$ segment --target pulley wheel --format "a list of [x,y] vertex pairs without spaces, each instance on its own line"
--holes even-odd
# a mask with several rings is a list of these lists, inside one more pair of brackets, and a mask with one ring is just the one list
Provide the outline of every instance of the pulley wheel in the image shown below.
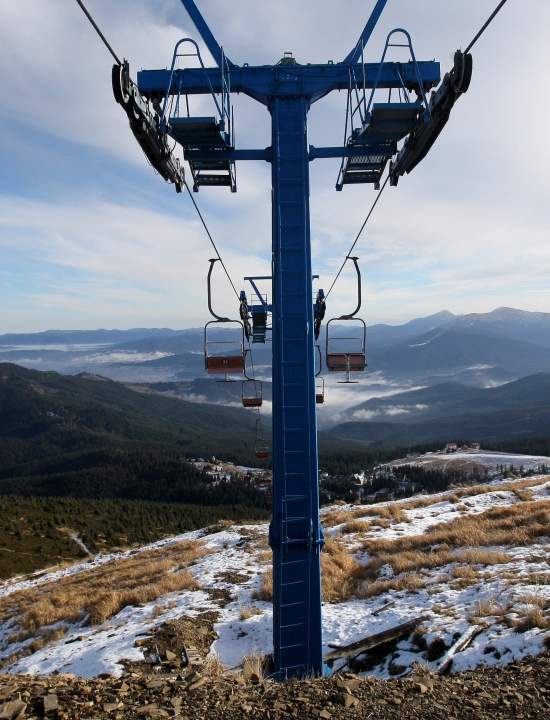
[[131,96],[128,90],[129,86],[129,69],[127,63],[121,64],[114,64],[112,70],[112,84],[113,92],[116,102],[118,103],[126,109],[129,105],[131,101]]
[[471,80],[473,67],[473,61],[471,53],[464,53],[459,50],[457,50],[454,57],[454,87],[456,91],[461,94],[466,93],[469,88]]

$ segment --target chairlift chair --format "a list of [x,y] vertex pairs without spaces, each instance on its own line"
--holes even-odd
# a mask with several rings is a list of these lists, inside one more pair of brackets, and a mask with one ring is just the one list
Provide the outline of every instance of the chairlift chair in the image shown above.
[[[188,94],[182,94],[175,75],[178,60],[184,58],[192,58],[198,61],[200,69],[207,73],[199,48],[196,42],[190,38],[183,38],[175,45],[170,73],[170,80],[162,107],[161,130],[181,144],[193,178],[193,190],[197,192],[200,186],[229,186],[232,192],[236,191],[235,163],[227,157],[227,152],[234,149],[233,113],[230,100],[231,88],[229,63],[221,49],[221,90],[215,92],[209,80],[210,92],[214,105],[214,114],[206,116],[191,115],[189,98]],[[173,85],[177,88],[178,92],[172,96]]]
[[316,404],[324,404],[325,400],[325,382],[323,377],[316,379]]
[[262,426],[261,423],[261,418],[256,419],[256,433],[255,454],[256,458],[261,460],[265,460],[269,458],[270,454],[269,448],[264,439]]
[[[205,368],[208,374],[225,375],[225,381],[230,382],[229,375],[244,374],[246,355],[244,345],[245,340],[243,323],[239,321],[217,315],[212,309],[211,278],[213,268],[219,257],[209,260],[210,264],[207,279],[208,301],[208,308],[214,319],[206,323],[204,330],[204,348]],[[212,339],[211,335],[212,327],[221,325],[225,327],[231,325],[235,331],[234,336],[229,339],[221,340],[217,338]],[[238,325],[238,331],[234,327]]]
[[242,381],[242,405],[246,408],[258,408],[262,406],[263,402],[262,385],[261,381],[248,378]]
[[261,445],[263,446],[257,446],[256,448],[255,455],[257,459],[259,459],[264,460],[269,459],[270,454],[269,452],[269,448],[265,445]]
[[[207,373],[217,375],[221,374],[226,376],[226,381],[229,381],[228,376],[236,374],[244,374],[245,368],[244,329],[241,323],[237,320],[223,319],[210,321],[205,325],[204,336],[204,345],[205,367]],[[218,326],[223,323],[225,325],[231,324],[239,328],[237,337],[228,340],[210,339],[209,332],[213,326]]]
[[[397,143],[410,133],[430,119],[430,110],[426,95],[426,91],[414,51],[410,34],[402,28],[395,28],[387,37],[377,77],[367,100],[366,77],[356,78],[354,69],[350,68],[350,83],[348,94],[345,135],[347,147],[365,149],[360,154],[343,159],[336,186],[336,190],[342,190],[344,185],[370,183],[379,189],[379,183],[388,162],[397,152]],[[382,70],[389,48],[407,48],[415,75],[415,83],[406,84],[399,69],[395,70],[397,85],[393,98],[391,88],[385,102],[373,102],[380,82]],[[405,39],[398,42],[393,39],[395,35],[400,35]],[[411,90],[416,92],[418,98],[412,99],[409,94]]]
[[[363,372],[367,366],[366,353],[366,323],[360,318],[355,317],[361,306],[361,276],[357,257],[346,258],[353,261],[357,276],[357,307],[352,313],[328,320],[326,327],[326,362],[329,372],[346,372],[346,379],[338,382],[345,384],[350,384],[359,382],[351,380],[351,372]],[[351,336],[342,336],[335,333],[335,328],[339,322],[348,323],[355,323],[355,334]]]
[[316,348],[318,356],[318,369],[315,374],[316,379],[315,384],[316,382],[316,404],[324,404],[325,394],[325,382],[323,377],[321,377],[322,367],[322,355],[320,346],[316,344]]

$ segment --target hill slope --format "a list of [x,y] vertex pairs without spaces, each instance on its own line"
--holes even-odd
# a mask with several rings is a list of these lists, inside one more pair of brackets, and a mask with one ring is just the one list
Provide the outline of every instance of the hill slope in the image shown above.
[[401,422],[438,417],[452,417],[457,415],[482,412],[487,413],[498,411],[530,410],[550,405],[550,373],[539,373],[493,388],[479,388],[458,383],[443,383],[420,389],[397,394],[388,397],[374,398],[349,409],[345,414],[351,419],[370,419],[378,416],[391,422]]
[[485,442],[503,441],[537,436],[542,437],[550,433],[550,374],[540,373],[499,387],[482,389],[455,383],[445,383],[384,398],[375,398],[352,408],[345,414],[350,420],[333,427],[330,432],[336,437],[393,447],[408,447],[418,444],[455,439]]
[[[541,477],[454,489],[450,492],[373,505],[335,505],[322,513],[326,542],[321,557],[323,572],[323,651],[353,643],[411,620],[412,624],[398,641],[350,656],[350,670],[380,678],[406,676],[420,662],[424,672],[438,672],[446,652],[460,638],[477,629],[469,644],[454,656],[451,671],[471,670],[481,665],[505,666],[512,661],[544,652],[544,635],[550,627],[550,588],[545,554],[550,510],[550,477]],[[0,585],[0,631],[7,640],[3,654],[4,669],[10,673],[48,674],[60,669],[88,677],[103,673],[122,674],[121,660],[143,662],[143,648],[169,648],[177,660],[182,648],[172,645],[183,631],[207,623],[208,630],[188,638],[204,655],[212,651],[227,668],[237,668],[246,656],[269,653],[272,646],[272,604],[270,578],[270,553],[266,551],[268,524],[238,524],[175,536],[133,551],[99,555],[89,561],[27,578],[15,578]],[[37,648],[33,643],[35,636],[44,640]],[[339,670],[343,660],[337,660],[332,669]]]
[[[118,383],[98,377],[61,375],[28,370],[14,365],[0,364],[0,493],[23,491],[35,494],[70,494],[95,497],[134,497],[192,502],[202,502],[200,494],[181,496],[185,483],[196,485],[198,475],[181,462],[190,455],[221,455],[241,461],[251,460],[254,454],[255,416],[241,409],[191,403],[154,394],[138,393]],[[237,494],[232,502],[240,502]]]

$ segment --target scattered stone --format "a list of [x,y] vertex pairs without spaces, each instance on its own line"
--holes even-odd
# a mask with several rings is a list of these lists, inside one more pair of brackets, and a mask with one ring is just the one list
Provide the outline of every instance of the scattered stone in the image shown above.
[[42,701],[42,708],[44,716],[45,716],[58,710],[58,698],[56,694],[52,693],[47,695],[43,696]]
[[422,694],[429,692],[430,688],[425,684],[421,682],[417,682],[416,684],[415,682],[415,688]]
[[65,644],[71,644],[77,642],[79,642],[84,640],[84,636],[80,635],[69,639],[65,641]]
[[0,707],[0,720],[14,720],[18,718],[23,716],[27,707],[26,703],[20,700],[15,700],[2,704]]
[[[487,667],[459,674],[434,675],[420,665],[408,679],[383,681],[371,677],[361,678],[348,672],[334,677],[279,683],[269,680],[269,674],[258,683],[245,679],[241,673],[210,674],[182,668],[175,671],[165,664],[153,671],[142,664],[140,670],[126,672],[122,678],[109,677],[85,679],[58,674],[45,678],[26,676],[0,676],[0,720],[68,720],[203,720],[394,720],[548,720],[550,716],[550,651],[528,661],[519,661],[503,667]],[[43,714],[44,701],[52,696],[59,700],[57,709]]]
[[196,690],[204,685],[208,682],[208,678],[204,676],[199,676],[197,679],[192,682],[187,686],[187,690],[190,691]]
[[346,708],[350,708],[353,707],[359,703],[358,699],[351,694],[348,690],[347,692],[340,693],[337,697],[337,701]]
[[123,705],[122,703],[115,702],[117,703],[104,703],[103,706],[103,710],[108,713],[113,712],[118,709],[124,706]]

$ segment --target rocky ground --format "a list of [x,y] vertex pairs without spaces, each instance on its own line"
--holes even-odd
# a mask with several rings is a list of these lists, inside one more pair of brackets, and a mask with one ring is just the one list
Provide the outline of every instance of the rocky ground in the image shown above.
[[382,681],[371,678],[363,679],[348,673],[328,679],[293,681],[282,684],[260,677],[254,672],[224,673],[211,667],[200,670],[178,668],[177,663],[163,662],[154,672],[131,668],[120,678],[109,676],[88,680],[62,674],[46,677],[0,676],[0,719],[9,720],[48,717],[60,720],[76,720],[177,718],[181,720],[231,720],[252,719],[282,720],[288,718],[335,720],[340,719],[458,720],[463,718],[475,720],[534,719],[547,720],[550,716],[550,652],[539,657],[512,664],[504,668],[489,668],[443,677],[432,676],[421,669],[406,679]]

